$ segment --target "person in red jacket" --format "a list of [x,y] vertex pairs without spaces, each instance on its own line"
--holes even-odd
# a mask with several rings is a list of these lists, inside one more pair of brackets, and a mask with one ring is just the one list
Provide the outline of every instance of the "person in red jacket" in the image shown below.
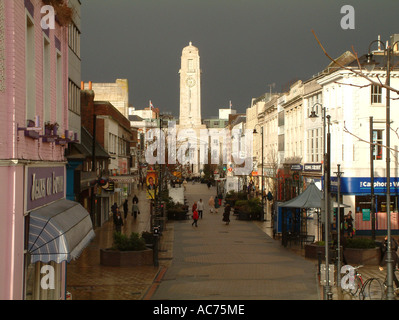
[[192,227],[194,224],[197,228],[198,227],[197,222],[199,217],[198,212],[199,211],[195,210],[193,212],[193,220]]
[[192,207],[192,212],[196,211],[197,209],[197,202],[194,202],[193,206]]

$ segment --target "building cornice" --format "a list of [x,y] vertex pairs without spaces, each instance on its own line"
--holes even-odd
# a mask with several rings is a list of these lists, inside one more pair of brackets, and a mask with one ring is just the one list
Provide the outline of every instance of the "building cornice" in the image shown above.
[[50,165],[66,165],[68,161],[42,161],[18,159],[1,159],[0,162],[0,167],[24,166],[28,165],[31,166],[44,167],[48,167],[50,163]]

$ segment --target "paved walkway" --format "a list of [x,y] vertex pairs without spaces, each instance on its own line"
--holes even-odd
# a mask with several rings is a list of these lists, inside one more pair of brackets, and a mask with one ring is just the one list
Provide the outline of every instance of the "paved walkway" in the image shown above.
[[[72,300],[140,300],[152,284],[155,277],[161,268],[150,266],[124,267],[106,267],[100,265],[100,248],[107,248],[112,246],[114,228],[112,218],[101,227],[95,230],[96,236],[87,248],[86,247],[78,259],[68,264],[67,269],[67,289],[72,295]],[[140,214],[136,220],[129,214],[122,230],[126,235],[135,232],[150,231],[150,225],[149,202],[145,196],[145,192],[134,190],[139,199]],[[132,203],[131,199],[134,193],[129,199],[129,210],[131,211]]]
[[[323,299],[323,287],[318,286],[317,261],[304,258],[304,250],[297,247],[283,248],[280,240],[273,240],[271,236],[270,220],[265,222],[236,220],[232,214],[230,225],[225,225],[222,221],[222,210],[217,214],[209,214],[207,203],[210,195],[215,195],[215,188],[208,189],[205,184],[188,185],[186,195],[190,205],[201,197],[206,204],[203,219],[199,220],[197,228],[190,225],[192,220],[168,222],[161,238],[159,253],[159,266],[117,267],[105,267],[100,265],[99,249],[112,246],[113,225],[111,220],[95,230],[96,237],[82,253],[79,259],[68,264],[67,271],[67,290],[72,293],[73,300],[153,300],[168,299],[173,300],[190,299],[269,300],[275,299],[288,300],[316,300]],[[136,220],[129,215],[123,231],[129,234],[135,232],[150,231],[149,203],[144,192],[135,190],[139,198],[141,213]],[[364,279],[375,277],[383,279],[386,273],[379,271],[377,266],[366,266],[360,270]],[[350,296],[340,294],[336,287],[332,287],[333,299],[354,299]],[[131,208],[131,198],[128,207]]]
[[204,184],[188,184],[186,196],[190,206],[201,197],[206,203],[203,219],[198,220],[198,227],[192,226],[192,220],[174,222],[174,233],[173,262],[166,272],[151,299],[156,300],[163,299],[180,300],[184,299],[193,300],[211,299],[240,300],[269,300],[273,299],[292,300],[310,300],[319,299],[318,289],[315,273],[315,264],[281,247],[281,244],[268,236],[253,222],[236,220],[232,214],[229,226],[222,221],[222,210],[217,214],[209,213],[207,203],[210,195],[215,195],[215,189],[208,190]]

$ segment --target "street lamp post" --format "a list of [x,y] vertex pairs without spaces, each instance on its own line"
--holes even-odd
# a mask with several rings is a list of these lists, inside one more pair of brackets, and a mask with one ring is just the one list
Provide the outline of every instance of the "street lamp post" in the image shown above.
[[262,168],[261,169],[261,194],[262,212],[262,216],[260,217],[260,221],[264,221],[264,193],[264,168],[264,138],[263,127],[258,124],[256,124],[253,131],[254,134],[257,134],[256,127],[257,126],[259,126],[261,129],[261,155],[262,159],[261,164]]
[[337,214],[337,284],[339,288],[341,285],[341,271],[340,273],[341,265],[341,225],[340,194],[340,185],[341,177],[343,173],[340,169],[340,164],[337,164],[338,170],[338,171],[334,173],[337,175],[337,201],[338,205]]
[[[386,201],[387,223],[387,295],[387,300],[394,300],[393,283],[393,271],[392,248],[391,226],[390,203],[390,90],[386,88]],[[393,46],[387,46],[384,50],[384,54],[387,58],[386,71],[386,85],[390,87],[390,80],[391,58],[393,54],[393,49],[399,42],[397,41],[391,45]],[[385,47],[384,43],[379,40],[373,40],[369,45],[368,55],[366,55],[367,61],[364,65],[367,71],[372,71],[377,63],[373,60],[373,54],[370,50],[372,45],[378,41],[384,47]]]
[[[329,264],[329,244],[330,214],[329,210],[330,206],[329,200],[330,192],[330,154],[331,156],[330,147],[331,143],[330,136],[330,116],[326,114],[326,108],[319,103],[314,104],[312,109],[314,109],[316,106],[320,106],[323,113],[323,157],[324,163],[323,167],[324,185],[324,191],[323,195],[324,199],[325,233],[325,279],[326,283],[325,288],[325,299],[332,300],[332,295],[330,283]],[[315,111],[312,110],[308,118],[314,119],[318,117]],[[328,131],[325,129],[328,124]],[[326,118],[328,123],[326,124]]]

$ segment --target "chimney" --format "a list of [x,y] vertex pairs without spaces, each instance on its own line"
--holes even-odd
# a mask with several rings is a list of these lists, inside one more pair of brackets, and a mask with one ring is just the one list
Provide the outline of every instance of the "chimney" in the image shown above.
[[89,81],[89,90],[92,90],[92,81]]
[[84,90],[84,81],[81,81],[81,90]]

